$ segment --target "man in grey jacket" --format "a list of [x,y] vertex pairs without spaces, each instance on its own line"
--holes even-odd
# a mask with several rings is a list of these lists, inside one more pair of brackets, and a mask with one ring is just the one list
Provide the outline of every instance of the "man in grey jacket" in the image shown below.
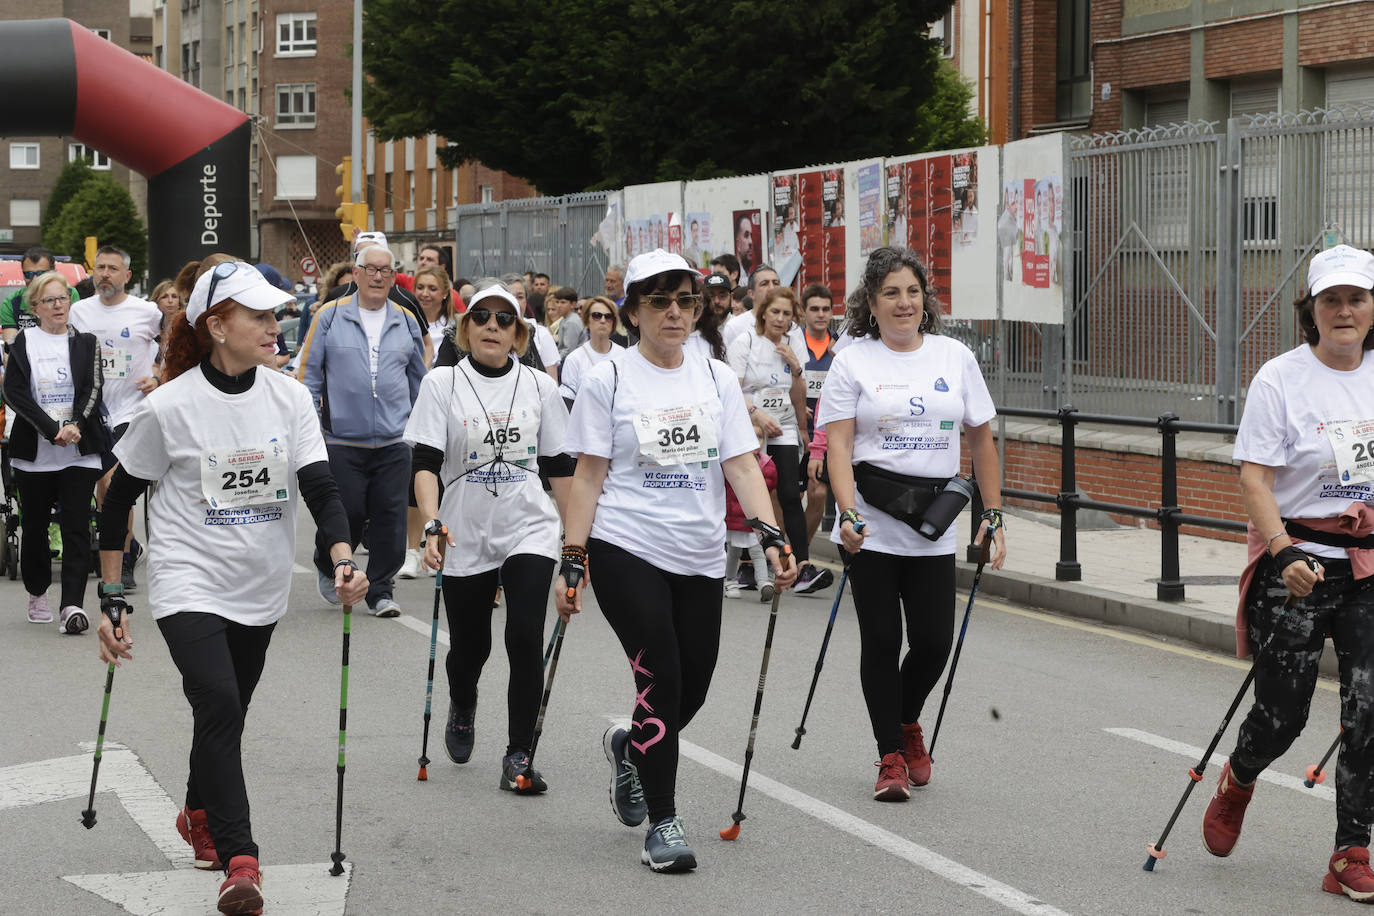
[[[368,607],[373,616],[396,617],[402,611],[393,597],[393,580],[404,559],[410,451],[402,436],[424,373],[422,331],[407,310],[387,300],[395,278],[394,255],[385,247],[371,245],[355,256],[356,291],[324,306],[315,316],[298,358],[300,378],[309,389],[317,407],[333,473],[349,519],[353,547],[361,541],[364,522],[368,522]],[[320,595],[331,604],[339,604],[327,546],[317,543],[315,557]]]

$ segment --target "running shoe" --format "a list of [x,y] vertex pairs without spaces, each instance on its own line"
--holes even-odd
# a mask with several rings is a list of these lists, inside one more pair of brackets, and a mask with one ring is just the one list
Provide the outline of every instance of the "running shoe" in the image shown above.
[[908,785],[909,778],[906,763],[901,752],[892,752],[885,755],[874,764],[880,769],[874,792],[874,799],[881,801],[907,801],[911,795]]
[[193,848],[194,868],[206,870],[217,870],[223,867],[214,846],[204,809],[193,810],[183,806],[176,819],[176,828],[181,837]]
[[741,589],[737,581],[727,579],[724,583],[724,598],[738,599],[740,597]]
[[906,764],[911,785],[921,787],[928,784],[931,776],[931,758],[924,744],[922,730],[919,723],[902,726],[904,742],[902,754]]
[[[546,791],[548,787],[541,774],[530,766],[531,761],[529,751],[518,749],[504,756],[502,763],[502,770],[499,786],[502,790],[511,791],[521,794],[538,794]],[[518,780],[522,775],[528,779],[528,784],[522,786]]]
[[227,877],[221,886],[217,906],[219,912],[225,916],[254,916],[263,912],[264,901],[261,891],[261,873],[258,861],[255,857],[244,855],[232,857],[228,864]]
[[610,799],[612,810],[618,820],[627,826],[639,826],[645,819],[648,813],[637,768],[628,758],[629,742],[629,733],[626,729],[612,725],[603,735],[603,748],[612,768],[612,778],[610,786]]
[[83,610],[75,606],[67,606],[60,610],[59,619],[60,623],[59,632],[70,635],[78,635],[86,631],[89,626],[89,621]]
[[402,579],[414,579],[419,577],[421,573],[421,565],[419,551],[412,549],[407,549],[405,558],[401,567],[396,576]]
[[737,581],[742,590],[757,590],[757,585],[754,570],[752,563],[741,563],[738,570]]
[[1254,785],[1243,787],[1234,781],[1229,760],[1223,767],[1214,796],[1207,807],[1202,824],[1203,844],[1213,856],[1225,857],[1231,854],[1242,830],[1244,815],[1253,795]]
[[137,584],[134,573],[135,568],[143,552],[141,545],[135,540],[131,540],[130,549],[123,554],[122,562],[121,577],[122,584],[126,593],[137,590]]
[[317,584],[319,593],[324,601],[333,606],[337,606],[341,605],[341,601],[337,594],[334,577],[317,571]]
[[759,589],[760,594],[759,599],[761,603],[768,603],[772,601],[775,589],[771,582],[765,582]]
[[1374,899],[1374,871],[1371,871],[1369,850],[1365,847],[1350,847],[1334,852],[1330,860],[1327,873],[1323,878],[1322,889],[1328,893],[1343,894],[1357,901],[1367,903]]
[[798,594],[805,595],[813,594],[826,588],[832,584],[834,579],[833,574],[829,570],[820,568],[808,562],[804,563],[794,587],[794,591]]
[[475,743],[475,704],[470,708],[461,708],[451,703],[444,735],[445,750],[450,759],[457,764],[464,764],[470,759]]
[[658,821],[649,829],[641,856],[641,862],[656,872],[666,873],[687,871],[697,867],[695,854],[685,839],[684,826],[680,817],[675,816]]
[[53,618],[46,595],[30,595],[28,599],[28,622],[42,624],[51,623]]
[[378,599],[374,602],[369,603],[368,607],[369,613],[373,616],[381,618],[392,618],[400,616],[402,610],[399,604],[390,596],[385,596]]

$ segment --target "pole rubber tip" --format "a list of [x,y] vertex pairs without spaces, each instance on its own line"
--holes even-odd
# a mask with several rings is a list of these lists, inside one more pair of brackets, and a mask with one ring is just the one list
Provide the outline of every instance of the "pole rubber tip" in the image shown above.
[[341,851],[337,851],[330,854],[333,864],[329,873],[333,876],[340,876],[344,874],[343,860],[347,857]]
[[1167,854],[1165,850],[1160,849],[1153,843],[1147,847],[1149,856],[1143,866],[1143,870],[1148,871],[1153,871],[1157,861],[1166,857]]
[[423,766],[419,768],[417,778],[418,781],[427,781],[427,768]]
[[93,828],[97,822],[95,809],[84,809],[82,812],[81,824],[88,830]]
[[525,774],[516,775],[515,782],[517,787],[521,790],[527,790],[532,785],[530,778]]
[[1324,783],[1326,779],[1326,774],[1324,770],[1319,770],[1316,765],[1309,765],[1305,772],[1306,778],[1304,781],[1304,785],[1309,788],[1315,785]]
[[801,734],[798,734],[790,746],[795,750],[800,748],[801,740]]
[[731,841],[735,840],[739,836],[741,827],[739,823],[736,823],[731,826],[720,831],[719,833],[722,840]]

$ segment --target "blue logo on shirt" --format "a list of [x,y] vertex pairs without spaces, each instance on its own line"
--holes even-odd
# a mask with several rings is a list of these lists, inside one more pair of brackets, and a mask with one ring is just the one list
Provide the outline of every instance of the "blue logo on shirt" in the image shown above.
[[949,389],[947,384],[944,379],[941,377],[936,379],[934,385],[934,389],[939,392],[947,392]]
[[129,328],[125,327],[121,332],[120,337],[127,338],[131,337]]

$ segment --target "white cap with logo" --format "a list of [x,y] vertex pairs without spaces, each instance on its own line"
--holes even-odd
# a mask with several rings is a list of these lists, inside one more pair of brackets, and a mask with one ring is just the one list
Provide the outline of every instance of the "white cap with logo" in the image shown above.
[[261,311],[273,310],[295,299],[293,295],[271,285],[254,266],[244,261],[227,261],[202,274],[197,280],[186,308],[186,319],[193,327],[203,314],[215,305],[229,299],[248,308]]
[[1311,260],[1308,273],[1308,283],[1310,294],[1314,296],[1334,286],[1343,285],[1355,286],[1364,289],[1374,289],[1374,256],[1364,250],[1341,244],[1314,255]]
[[624,278],[624,285],[627,287],[636,282],[664,273],[675,271],[687,271],[699,277],[702,274],[680,255],[667,252],[661,248],[635,256],[629,263]]

